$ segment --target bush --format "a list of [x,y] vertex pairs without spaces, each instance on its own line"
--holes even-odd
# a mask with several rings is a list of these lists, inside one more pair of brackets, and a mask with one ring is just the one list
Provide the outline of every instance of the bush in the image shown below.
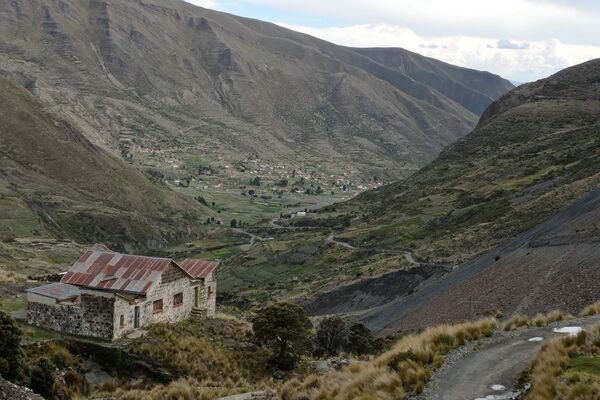
[[47,399],[53,399],[54,397],[53,389],[54,383],[54,375],[53,377],[54,366],[48,358],[41,358],[36,365],[31,368],[29,372],[30,388],[36,393]]
[[373,353],[377,347],[377,342],[372,333],[365,325],[358,323],[350,327],[347,340],[344,349],[349,352],[358,355]]
[[16,381],[23,379],[23,353],[20,345],[22,336],[22,333],[12,318],[5,313],[0,312],[0,375],[9,380]]
[[301,307],[297,305],[289,303],[279,303],[260,310],[253,320],[253,325],[254,337],[257,343],[270,347],[274,353],[271,359],[272,364],[277,368],[287,370],[294,368],[300,355],[308,353],[312,348],[312,324]]
[[338,354],[340,349],[347,343],[347,335],[346,326],[343,320],[338,317],[329,317],[331,318],[326,318],[321,321],[317,330],[315,342],[317,355],[329,355],[334,356]]

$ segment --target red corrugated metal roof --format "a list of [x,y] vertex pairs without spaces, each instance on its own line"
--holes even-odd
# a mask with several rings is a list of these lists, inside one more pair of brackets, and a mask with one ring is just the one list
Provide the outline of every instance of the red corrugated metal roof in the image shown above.
[[62,283],[91,288],[96,288],[105,290],[120,291],[142,294],[147,294],[155,284],[160,282],[161,276],[171,263],[175,264],[173,260],[166,258],[162,258],[128,255],[103,251],[88,250],[61,279]]
[[194,278],[205,278],[216,270],[220,263],[219,261],[210,261],[202,260],[186,259],[180,264],[182,269],[186,271],[190,275]]

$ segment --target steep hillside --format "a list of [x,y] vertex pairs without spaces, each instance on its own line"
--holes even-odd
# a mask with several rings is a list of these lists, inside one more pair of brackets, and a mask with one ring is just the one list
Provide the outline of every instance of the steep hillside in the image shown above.
[[441,279],[427,282],[407,296],[392,298],[362,315],[362,319],[374,329],[386,334],[408,329],[416,329],[434,324],[459,321],[483,315],[491,315],[501,312],[507,315],[516,314],[532,315],[557,309],[576,314],[586,306],[599,300],[600,264],[600,189],[596,189],[579,201],[472,264],[458,269]]
[[17,237],[46,236],[66,237],[85,243],[97,241],[105,242],[117,248],[134,249],[159,247],[169,242],[182,241],[201,235],[197,227],[211,212],[193,200],[178,195],[163,187],[156,185],[135,169],[93,144],[73,126],[45,112],[42,105],[27,90],[0,77],[0,190],[0,239],[6,243]]
[[[353,312],[380,306],[419,289],[423,282],[422,273],[413,266],[422,264],[453,268],[469,264],[546,220],[555,213],[567,207],[600,185],[600,60],[595,60],[563,71],[549,78],[517,88],[490,106],[474,131],[442,152],[436,160],[405,180],[365,193],[350,201],[327,207],[303,219],[292,219],[287,223],[314,227],[306,232],[295,230],[279,235],[277,241],[265,243],[230,261],[223,272],[223,281],[234,290],[259,299],[264,291],[275,292],[277,296],[301,298],[311,312],[318,314],[337,311]],[[581,234],[573,236],[574,243],[589,243]],[[396,270],[410,270],[409,274],[381,275]],[[342,304],[342,299],[353,298],[357,301]],[[329,236],[332,229],[336,229],[335,236]]]
[[178,0],[35,0],[27,2],[0,0],[0,73],[20,83],[78,128],[89,140],[145,168],[172,169],[167,159],[187,160],[186,166],[196,168],[200,163],[246,169],[245,163],[250,157],[290,175],[296,169],[322,175],[333,182],[350,179],[356,182],[371,180],[374,175],[387,179],[405,176],[435,157],[443,147],[464,135],[474,126],[480,113],[494,99],[513,87],[509,82],[491,74],[455,67],[399,49],[375,50],[344,48],[270,24],[196,7]]
[[436,160],[409,178],[375,191],[367,192],[350,202],[331,207],[329,211],[359,214],[352,227],[338,237],[363,246],[374,245],[413,250],[420,259],[443,259],[454,262],[470,260],[541,222],[551,214],[573,202],[597,186],[600,181],[598,160],[600,153],[600,60],[595,60],[568,69],[546,79],[517,88],[490,106],[473,132],[444,150]]

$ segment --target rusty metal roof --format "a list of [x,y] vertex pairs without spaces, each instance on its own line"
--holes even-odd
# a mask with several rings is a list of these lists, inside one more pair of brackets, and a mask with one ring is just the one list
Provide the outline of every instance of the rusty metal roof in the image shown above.
[[177,266],[172,259],[120,254],[106,251],[88,250],[83,255],[62,278],[60,282],[83,287],[120,292],[125,292],[146,295],[154,286],[160,282],[162,274],[172,262]]
[[76,286],[68,284],[56,282],[28,289],[27,292],[29,292],[51,298],[61,301],[74,298],[80,295],[81,293],[80,289]]
[[219,261],[196,260],[194,259],[186,259],[180,264],[182,269],[183,269],[190,275],[194,278],[205,278],[209,275],[216,270],[220,263]]

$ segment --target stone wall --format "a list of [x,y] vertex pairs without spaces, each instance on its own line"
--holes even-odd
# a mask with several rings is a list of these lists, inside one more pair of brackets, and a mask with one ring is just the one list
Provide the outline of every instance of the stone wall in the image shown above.
[[[177,322],[190,317],[192,309],[196,308],[200,311],[195,315],[204,315],[209,318],[214,317],[216,308],[216,280],[212,273],[203,281],[191,281],[188,276],[177,267],[172,264],[163,274],[161,282],[152,289],[145,299],[129,300],[111,293],[89,290],[85,290],[77,302],[70,304],[58,304],[53,300],[43,301],[39,299],[29,302],[29,323],[38,326],[71,334],[109,339],[117,339],[134,330],[134,313],[135,307],[139,307],[139,328],[155,323],[163,322],[168,323]],[[153,305],[154,301],[163,299],[163,311],[155,314]],[[175,294],[183,293],[183,303],[175,307],[174,300]],[[195,287],[198,287],[198,308],[195,304]],[[121,316],[123,316],[123,325],[121,325]]]
[[[177,322],[188,318],[194,305],[194,290],[191,285],[189,277],[185,274],[177,267],[172,265],[163,273],[161,281],[157,286],[150,291],[144,301],[131,302],[118,297],[115,303],[114,324],[114,337],[118,338],[134,330],[134,310],[136,306],[140,309],[140,328],[155,323],[163,322],[168,323]],[[153,303],[157,300],[163,300],[163,310],[159,313],[154,313]],[[174,300],[175,294],[183,293],[183,303],[179,306],[174,306]],[[124,323],[123,327],[120,326],[121,315],[123,315]]]
[[28,311],[28,320],[30,324],[70,334],[108,339],[113,339],[113,310],[115,298],[112,294],[108,296],[103,294],[99,295],[88,293],[83,293],[78,302],[67,304],[48,304],[37,302],[29,302]]

